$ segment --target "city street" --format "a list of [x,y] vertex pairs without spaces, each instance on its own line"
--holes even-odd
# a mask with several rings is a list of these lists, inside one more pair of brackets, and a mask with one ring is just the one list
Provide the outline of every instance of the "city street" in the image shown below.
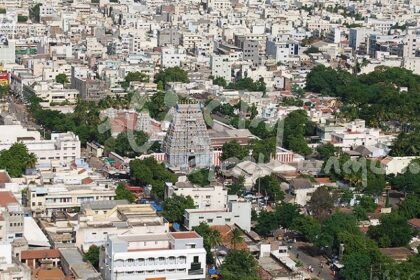
[[[314,257],[310,255],[304,250],[302,249],[311,244],[308,243],[300,242],[296,242],[291,244],[291,248],[289,251],[290,255],[296,260],[300,260],[303,264],[306,271],[309,271],[309,266],[313,266],[314,272],[310,276],[318,278],[324,280],[333,280],[332,272],[326,264],[327,260],[322,256],[318,256]],[[321,262],[324,264],[322,269],[321,266]]]

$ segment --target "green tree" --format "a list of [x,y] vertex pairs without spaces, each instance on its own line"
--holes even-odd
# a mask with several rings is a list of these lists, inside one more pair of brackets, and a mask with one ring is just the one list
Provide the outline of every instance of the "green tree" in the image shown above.
[[193,199],[189,196],[185,196],[181,195],[179,196],[175,194],[171,197],[166,199],[163,203],[163,210],[162,215],[170,222],[174,222],[182,224],[184,219],[184,215],[185,209],[194,209],[195,207]]
[[191,183],[196,184],[202,187],[209,185],[210,183],[211,178],[210,177],[210,170],[206,168],[205,168],[198,170],[191,173],[187,176],[188,179]]
[[224,261],[221,267],[221,274],[224,279],[232,280],[237,279],[258,279],[258,264],[256,260],[248,251],[236,250],[231,250],[226,256]]
[[321,232],[315,242],[316,246],[325,250],[328,254],[337,253],[339,246],[340,242],[339,235],[345,232],[354,235],[359,235],[360,233],[359,229],[357,225],[357,221],[354,216],[343,213],[337,212],[328,217],[321,226]]
[[176,105],[177,101],[177,97],[175,94],[159,91],[154,94],[146,104],[145,106],[148,110],[151,117],[159,121],[163,121],[165,117],[170,108]]
[[316,150],[320,159],[325,161],[326,160],[333,156],[337,153],[337,148],[333,145],[329,143],[325,144],[322,144],[318,146]]
[[63,84],[63,85],[68,83],[69,81],[67,75],[63,73],[56,75],[55,80],[58,83]]
[[88,252],[84,254],[83,259],[85,261],[86,261],[90,262],[95,269],[99,271],[99,263],[100,247],[99,247],[95,245],[91,245],[89,248]]
[[155,83],[157,83],[161,82],[165,85],[170,82],[177,82],[188,83],[189,81],[188,77],[187,72],[179,67],[170,67],[160,71],[155,77]]
[[284,228],[291,228],[291,227],[294,222],[294,220],[300,216],[300,213],[299,206],[295,204],[287,203],[282,203],[276,207],[276,211],[275,211],[277,223],[283,227]]
[[274,212],[262,211],[258,214],[257,223],[255,227],[255,231],[262,236],[266,237],[270,235],[274,230],[278,229],[279,225],[275,222],[276,220],[276,216]]
[[356,252],[345,256],[343,261],[345,264],[344,269],[339,274],[345,278],[343,279],[354,280],[370,280],[371,260],[369,256],[358,252]]
[[239,243],[240,245],[244,240],[244,238],[242,236],[242,231],[237,228],[235,228],[231,231],[230,236],[230,243],[232,247],[233,250],[236,250]]
[[149,76],[144,73],[136,71],[137,72],[129,72],[126,76],[124,82],[121,83],[121,86],[125,89],[127,89],[129,87],[130,83],[134,81],[143,82],[149,82]]
[[381,216],[380,221],[380,225],[376,226],[370,226],[368,232],[368,236],[376,241],[380,247],[395,247],[406,246],[412,238],[413,232],[411,228],[407,223],[406,219],[396,213],[392,213],[390,214],[386,214]]
[[416,218],[420,218],[420,199],[418,196],[412,195],[408,195],[400,204],[398,209],[398,213],[406,219]]
[[10,88],[7,84],[6,86],[0,85],[0,99],[1,99],[7,96],[9,92]]
[[40,7],[43,4],[39,3],[37,4],[36,4],[32,7],[29,10],[29,15],[32,21],[32,22],[37,23],[41,22],[40,21]]
[[293,221],[291,228],[301,233],[304,237],[304,238],[310,242],[315,242],[321,231],[321,225],[319,221],[314,218],[310,216],[308,216],[298,215]]
[[21,23],[26,23],[28,21],[28,17],[23,15],[18,15],[18,22]]
[[122,184],[118,184],[116,189],[115,191],[116,195],[115,199],[118,200],[126,200],[130,202],[131,203],[135,202],[136,198],[137,197]]
[[255,140],[250,144],[250,148],[252,151],[252,156],[256,162],[269,162],[276,151],[276,139],[277,138],[273,137],[268,139],[262,140]]
[[236,181],[229,185],[227,185],[228,193],[230,195],[238,195],[245,189],[244,184],[245,179],[244,178],[243,176],[239,176],[239,177]]
[[308,203],[308,208],[311,213],[315,217],[319,220],[323,221],[324,220],[329,216],[331,212],[334,207],[334,200],[332,196],[328,190],[324,187],[318,187],[312,195]]
[[222,243],[222,238],[219,231],[212,229],[211,228],[207,223],[202,222],[199,226],[193,227],[193,230],[199,234],[203,239],[203,244],[205,249],[207,253],[207,264],[213,264],[215,263],[215,259],[213,253],[212,255],[212,250],[217,246]]
[[284,199],[284,192],[281,190],[279,180],[275,177],[271,175],[268,175],[261,178],[258,178],[254,187],[256,190],[260,190],[262,194],[268,196],[270,201],[278,202]]
[[164,196],[164,186],[165,182],[169,182],[174,183],[177,181],[177,176],[165,168],[164,164],[157,162],[154,158],[150,157],[142,160],[137,159],[135,160],[131,160],[129,165],[130,167],[130,174],[132,181],[134,184],[143,186],[150,185],[152,186],[152,194],[158,199],[163,200]]
[[33,153],[29,153],[27,147],[22,143],[14,143],[10,148],[6,150],[0,151],[0,169],[4,169],[8,172],[11,177],[21,177],[24,172],[25,172],[26,168],[32,168],[36,165],[37,159]]
[[248,154],[248,150],[244,147],[241,146],[236,140],[232,140],[232,141],[224,143],[222,147],[222,154],[221,159],[222,161],[226,160],[230,158],[236,158],[240,160],[244,159]]
[[213,79],[213,84],[216,85],[220,86],[224,88],[227,86],[227,81],[222,77],[217,77]]

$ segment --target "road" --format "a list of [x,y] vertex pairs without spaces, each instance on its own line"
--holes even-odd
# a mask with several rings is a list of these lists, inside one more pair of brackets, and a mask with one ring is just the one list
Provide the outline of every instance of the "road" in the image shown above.
[[[289,252],[293,258],[302,262],[306,270],[308,271],[308,267],[311,266],[314,268],[314,272],[310,274],[314,278],[325,280],[334,280],[334,277],[332,276],[332,272],[326,263],[327,260],[324,257],[320,256],[313,257],[306,252],[306,250],[301,250],[309,245],[308,243],[300,242],[296,242],[291,244],[290,243],[291,248]],[[321,266],[321,262],[324,264],[322,269]]]
[[17,120],[21,122],[22,126],[26,127],[29,129],[34,129],[40,131],[44,129],[32,121],[27,110],[26,106],[18,101],[13,97],[11,96],[10,95],[8,101],[9,105],[9,112],[15,116]]

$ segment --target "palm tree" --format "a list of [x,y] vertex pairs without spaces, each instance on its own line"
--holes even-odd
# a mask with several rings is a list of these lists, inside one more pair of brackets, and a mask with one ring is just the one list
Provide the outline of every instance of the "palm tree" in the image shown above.
[[26,161],[26,167],[30,168],[34,168],[37,162],[37,157],[34,153],[30,153],[28,156],[27,160]]
[[232,247],[235,251],[237,249],[237,245],[243,242],[244,239],[243,238],[241,232],[238,228],[234,228],[231,232],[230,241]]
[[211,252],[212,250],[213,259],[215,260],[215,264],[217,267],[217,263],[215,247],[222,243],[222,239],[219,231],[215,230],[211,230],[208,235],[208,240],[210,247]]

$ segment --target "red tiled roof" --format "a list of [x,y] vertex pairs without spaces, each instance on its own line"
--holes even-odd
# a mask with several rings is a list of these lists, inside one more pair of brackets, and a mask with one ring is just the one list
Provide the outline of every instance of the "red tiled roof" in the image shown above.
[[90,184],[94,181],[89,177],[85,177],[87,178],[82,179],[82,184]]
[[45,249],[41,250],[26,250],[21,252],[21,259],[35,259],[54,258],[59,258],[60,256],[59,250],[57,249]]
[[200,237],[196,232],[192,231],[188,232],[175,232],[169,233],[176,239],[185,239],[196,238]]
[[10,178],[7,172],[6,171],[2,171],[1,173],[0,171],[0,184],[8,183],[11,182]]
[[18,203],[17,199],[16,199],[12,193],[13,192],[7,191],[4,191],[0,192],[0,206],[5,207],[9,204],[16,203]]

